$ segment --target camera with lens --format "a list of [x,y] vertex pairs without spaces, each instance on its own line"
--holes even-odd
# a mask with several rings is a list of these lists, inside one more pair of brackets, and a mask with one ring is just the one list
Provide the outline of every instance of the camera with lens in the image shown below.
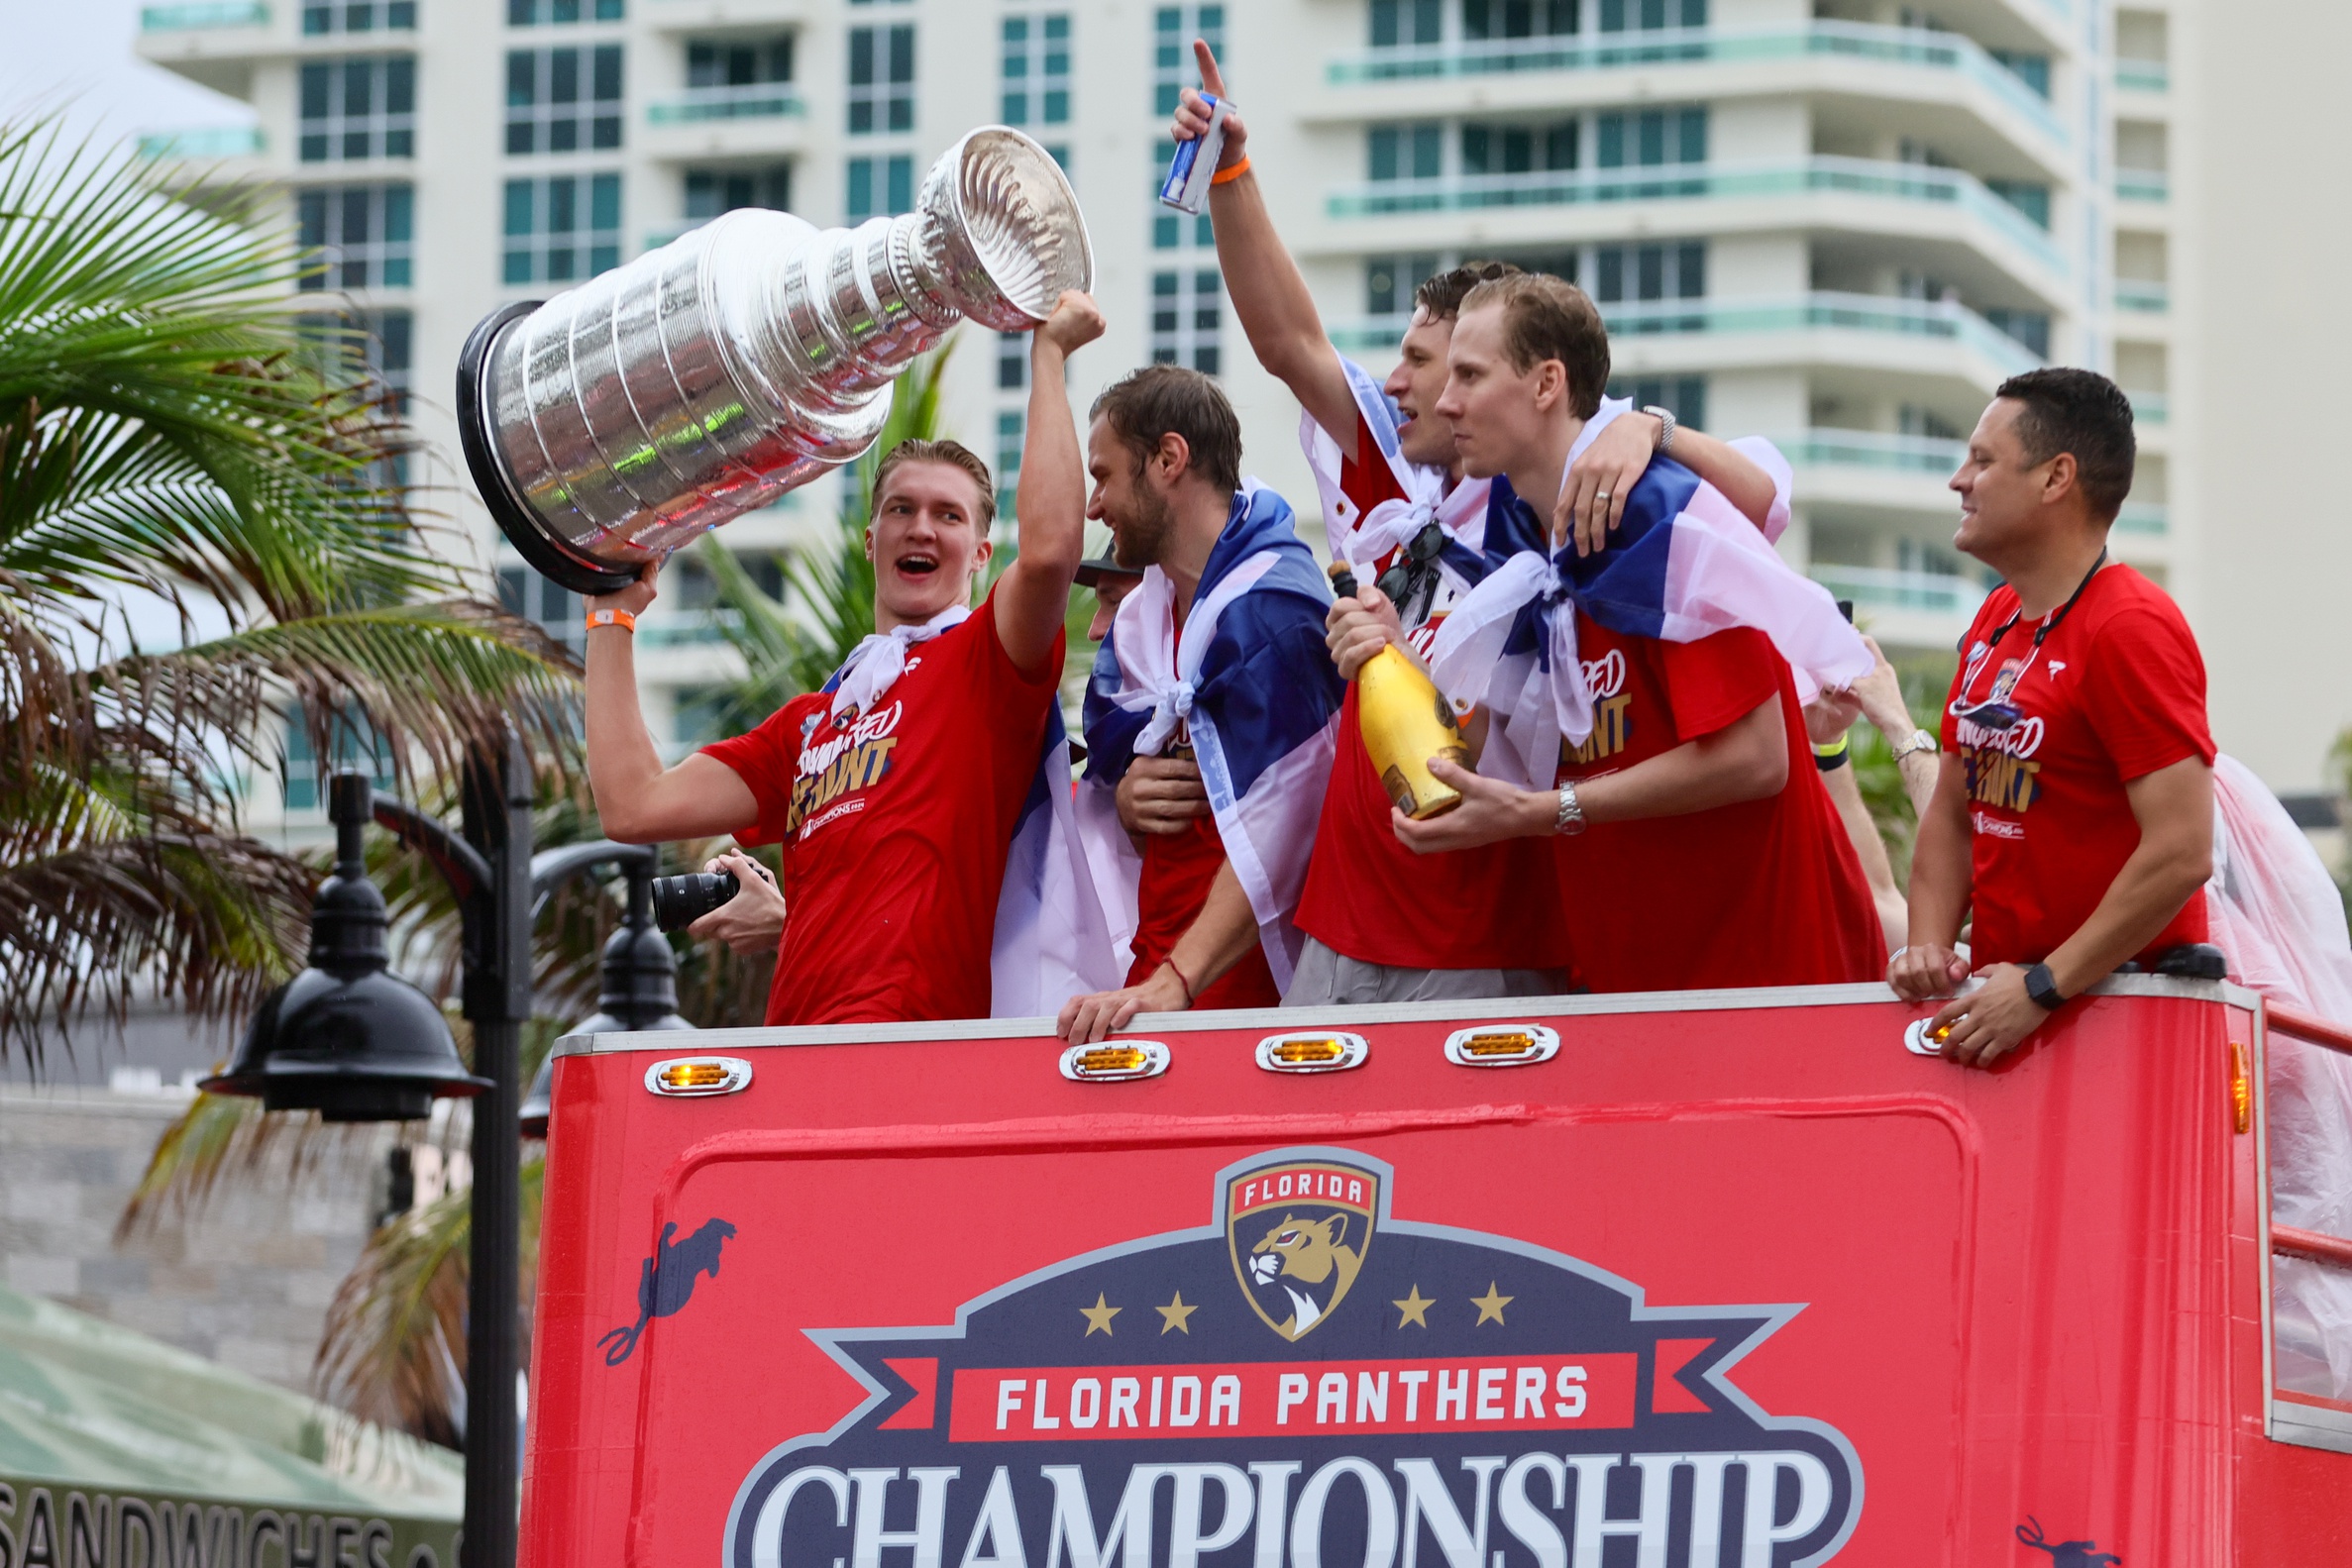
[[653,911],[657,925],[664,931],[674,931],[685,927],[732,899],[740,889],[738,879],[732,873],[692,873],[653,879],[650,883]]

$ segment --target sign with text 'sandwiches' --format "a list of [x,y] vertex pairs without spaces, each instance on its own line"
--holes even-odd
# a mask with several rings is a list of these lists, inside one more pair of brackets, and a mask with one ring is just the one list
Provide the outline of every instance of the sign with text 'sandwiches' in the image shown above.
[[1798,1310],[1793,1307],[1647,1307],[1640,1287],[1566,1256],[1506,1237],[1393,1218],[1388,1165],[1340,1147],[1266,1151],[1218,1175],[1210,1227],[1140,1238],[1044,1268],[968,1303],[950,1327],[847,1327],[810,1333],[871,1395],[831,1432],[789,1435],[744,1476],[724,1528],[728,1568],[874,1568],[882,1562],[948,1568],[1598,1568],[1613,1543],[1627,1562],[1796,1568],[1832,1557],[1859,1521],[1865,1481],[1852,1444],[1825,1422],[1763,1411],[1730,1382],[1730,1368]]

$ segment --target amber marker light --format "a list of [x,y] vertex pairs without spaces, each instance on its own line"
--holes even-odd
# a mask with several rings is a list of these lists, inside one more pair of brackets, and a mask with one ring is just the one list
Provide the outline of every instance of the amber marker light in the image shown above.
[[1448,1036],[1444,1047],[1447,1060],[1457,1065],[1475,1067],[1509,1067],[1535,1064],[1550,1060],[1558,1052],[1557,1032],[1540,1024],[1514,1024],[1461,1029]]
[[1124,1082],[1160,1076],[1170,1064],[1167,1046],[1155,1041],[1116,1041],[1090,1046],[1072,1046],[1061,1054],[1059,1066],[1063,1077],[1075,1082]]
[[1342,1071],[1362,1065],[1368,1054],[1368,1044],[1362,1036],[1347,1032],[1305,1032],[1264,1037],[1256,1046],[1256,1064],[1264,1071],[1279,1073],[1314,1073]]
[[1949,1024],[1939,1028],[1931,1028],[1931,1019],[1916,1019],[1907,1026],[1904,1037],[1905,1048],[1913,1054],[1930,1057],[1940,1056],[1943,1044],[1950,1038],[1951,1028]]
[[667,1097],[690,1098],[714,1096],[736,1093],[749,1086],[752,1076],[751,1064],[743,1059],[728,1057],[694,1057],[663,1060],[654,1064],[646,1072],[645,1087],[651,1093]]
[[2253,1104],[2252,1083],[2245,1044],[2234,1040],[2230,1044],[2230,1081],[2229,1090],[2235,1133],[2243,1135],[2251,1131]]

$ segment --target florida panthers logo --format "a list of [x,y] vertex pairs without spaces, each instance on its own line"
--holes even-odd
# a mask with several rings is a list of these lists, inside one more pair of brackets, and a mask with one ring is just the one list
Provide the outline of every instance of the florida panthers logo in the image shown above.
[[1226,1229],[1239,1285],[1259,1319],[1294,1343],[1332,1315],[1360,1273],[1370,1243],[1379,1197],[1379,1176],[1370,1169],[1330,1161],[1277,1162],[1230,1178],[1227,1191]]

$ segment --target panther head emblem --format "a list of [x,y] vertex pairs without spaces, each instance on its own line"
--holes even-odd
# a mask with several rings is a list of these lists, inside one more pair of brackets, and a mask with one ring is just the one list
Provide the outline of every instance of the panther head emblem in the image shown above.
[[1357,1278],[1366,1255],[1378,1202],[1378,1175],[1364,1169],[1314,1160],[1282,1164],[1231,1179],[1229,1189],[1227,1229],[1237,1277],[1256,1313],[1268,1326],[1294,1342],[1328,1319]]

